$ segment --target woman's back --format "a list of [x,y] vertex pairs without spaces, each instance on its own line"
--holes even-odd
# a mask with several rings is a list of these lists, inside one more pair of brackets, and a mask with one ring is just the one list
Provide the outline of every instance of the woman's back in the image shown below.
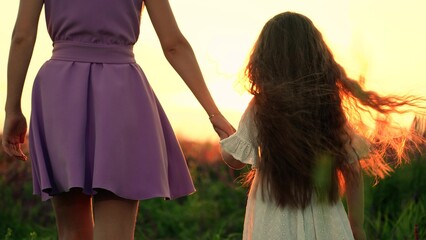
[[143,1],[139,0],[97,0],[89,1],[79,0],[67,1],[45,0],[45,8],[48,31],[53,41],[53,56],[41,68],[34,82],[32,98],[32,109],[30,133],[30,150],[34,164],[33,171],[37,181],[34,181],[34,192],[46,199],[72,188],[80,188],[88,195],[95,194],[98,189],[105,189],[123,198],[143,200],[154,197],[174,198],[186,195],[195,191],[184,157],[169,121],[142,69],[136,62],[133,52],[133,45],[138,39],[140,18]]
[[121,1],[107,0],[94,0],[92,1],[78,0],[69,1],[45,0],[45,12],[48,31],[53,41],[74,41],[87,43],[132,45],[137,41],[139,34],[139,27],[143,0],[125,0]]

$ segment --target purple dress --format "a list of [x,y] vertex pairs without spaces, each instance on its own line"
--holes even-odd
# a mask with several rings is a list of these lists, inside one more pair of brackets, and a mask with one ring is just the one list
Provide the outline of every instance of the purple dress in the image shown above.
[[106,189],[123,198],[139,200],[156,197],[171,199],[191,194],[195,191],[182,151],[169,122],[163,110],[139,65],[135,62],[132,47],[138,38],[142,5],[142,0],[75,0],[69,1],[45,0],[45,11],[48,31],[53,41],[53,56],[39,70],[34,83],[32,95],[32,109],[30,125],[30,153],[32,161],[34,193],[42,196],[43,201],[54,195],[68,191],[72,188],[81,188],[84,193],[90,195],[95,194],[97,189]]

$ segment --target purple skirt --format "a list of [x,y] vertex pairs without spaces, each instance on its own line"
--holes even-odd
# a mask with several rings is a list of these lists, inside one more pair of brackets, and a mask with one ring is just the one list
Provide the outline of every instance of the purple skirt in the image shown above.
[[81,188],[84,193],[90,195],[95,194],[97,189],[109,190],[119,196],[128,199],[141,200],[156,197],[171,199],[191,194],[195,191],[184,156],[166,115],[163,110],[140,67],[135,63],[131,46],[119,46],[91,45],[69,42],[55,42],[52,59],[43,65],[35,79],[32,95],[32,109],[30,125],[30,153],[32,164],[34,193],[46,200],[52,196],[68,191],[72,188]]

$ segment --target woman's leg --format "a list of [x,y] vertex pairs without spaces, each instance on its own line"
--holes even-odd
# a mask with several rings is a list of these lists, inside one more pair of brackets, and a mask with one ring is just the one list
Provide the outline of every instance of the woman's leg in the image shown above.
[[61,240],[78,240],[85,239],[89,240],[93,239],[93,221],[92,212],[91,197],[82,193],[80,189],[73,189],[68,192],[52,197],[52,204],[55,212],[59,238]]
[[94,240],[114,240],[118,239],[123,240],[130,240],[134,239],[134,235],[138,206],[138,201],[121,198],[110,192],[105,190],[100,190],[93,198],[93,207],[95,224],[94,231]]

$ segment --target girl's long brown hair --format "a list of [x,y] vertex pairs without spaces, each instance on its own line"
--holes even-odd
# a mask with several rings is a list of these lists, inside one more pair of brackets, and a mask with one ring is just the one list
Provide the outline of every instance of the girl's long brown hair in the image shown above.
[[[309,204],[314,192],[329,202],[336,202],[339,198],[339,172],[352,170],[348,161],[349,151],[346,144],[350,144],[353,131],[367,136],[363,128],[352,125],[348,119],[352,118],[360,127],[363,123],[360,111],[376,114],[375,119],[385,120],[390,113],[402,111],[404,106],[418,106],[419,98],[407,96],[380,96],[374,92],[364,90],[358,81],[349,79],[344,70],[335,60],[321,34],[307,17],[297,13],[285,12],[274,17],[266,23],[252,51],[246,70],[246,74],[250,84],[250,91],[254,96],[254,119],[258,132],[261,159],[257,171],[261,180],[263,196],[266,194],[280,206],[299,207],[303,208]],[[383,165],[376,175],[384,175],[390,170],[383,161],[385,152],[391,147],[401,148],[402,141],[393,145],[378,133],[373,138],[370,133],[369,140],[379,143],[370,156],[371,160]],[[424,138],[418,137],[411,142],[417,143],[422,142]],[[400,159],[405,157],[403,150],[397,154]],[[355,181],[353,177],[345,181]]]

